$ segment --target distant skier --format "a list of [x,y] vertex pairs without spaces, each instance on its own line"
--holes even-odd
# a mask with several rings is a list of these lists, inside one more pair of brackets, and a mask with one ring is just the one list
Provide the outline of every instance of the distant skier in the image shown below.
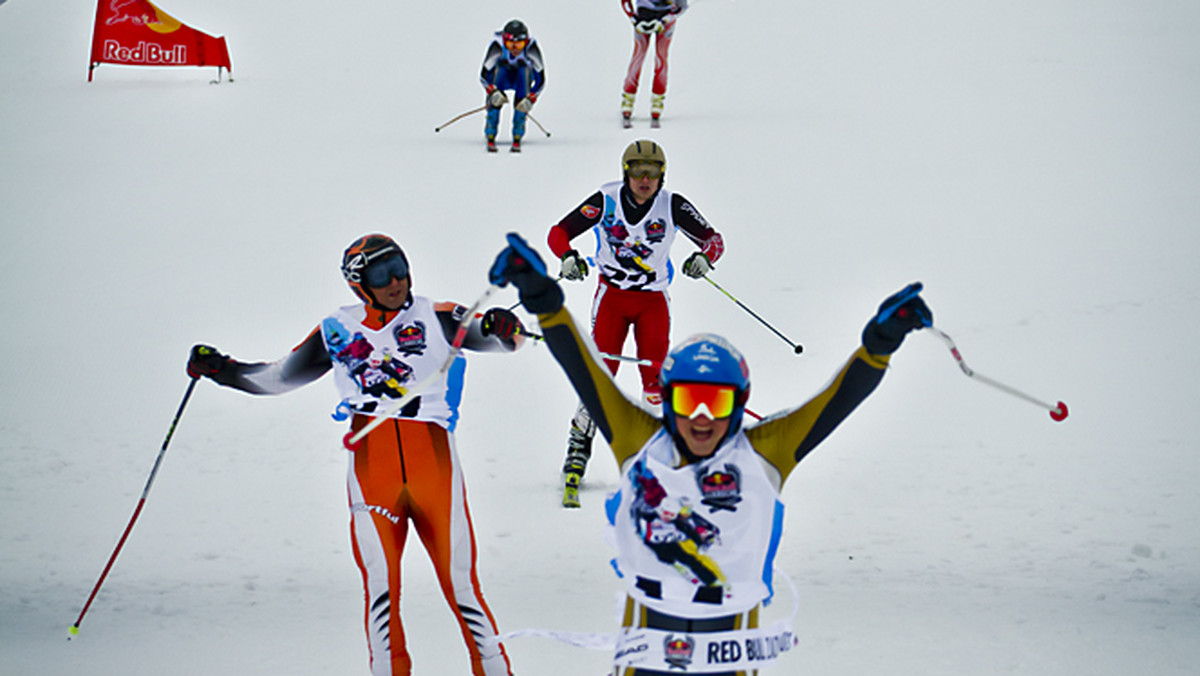
[[[932,313],[920,296],[907,290],[887,298],[861,333],[861,344],[823,390],[803,405],[778,413],[748,427],[742,424],[750,388],[749,368],[739,351],[719,336],[700,333],[673,348],[660,371],[663,399],[660,418],[626,397],[599,362],[565,306],[559,284],[548,276],[540,256],[514,234],[489,273],[493,283],[514,283],[527,310],[537,315],[544,339],[610,446],[621,473],[620,491],[610,499],[607,511],[619,553],[617,563],[626,588],[623,628],[621,638],[637,645],[618,646],[618,655],[635,655],[639,667],[613,673],[639,676],[690,672],[691,658],[713,664],[711,652],[692,655],[688,648],[702,638],[710,648],[753,645],[761,604],[772,595],[772,561],[782,530],[781,489],[798,464],[873,392],[886,372],[890,358],[909,332],[932,324]],[[721,673],[745,675],[757,664],[744,660]],[[686,505],[705,510],[703,519],[681,519]],[[735,662],[734,651],[719,650],[718,662]],[[660,546],[666,541],[680,545],[673,553]],[[651,502],[657,502],[654,515],[645,514]]]
[[502,30],[496,33],[485,55],[481,70],[480,80],[485,89],[487,104],[485,131],[488,151],[494,153],[497,149],[495,141],[499,124],[500,109],[509,101],[505,91],[512,90],[515,102],[512,123],[512,152],[520,152],[522,139],[525,133],[526,119],[545,84],[545,68],[542,55],[536,40],[531,38],[525,24],[516,18],[506,23]]
[[[442,592],[456,618],[468,650],[473,676],[511,676],[509,661],[503,645],[487,640],[498,634],[495,621],[482,593],[476,570],[476,550],[461,469],[453,437],[466,363],[460,355],[440,378],[389,420],[369,433],[351,455],[348,482],[353,552],[362,574],[366,600],[365,620],[373,676],[408,676],[412,670],[400,613],[401,561],[411,521],[431,557]],[[342,274],[362,303],[337,309],[284,358],[268,363],[239,362],[206,345],[194,346],[186,369],[192,377],[205,376],[220,384],[252,394],[278,395],[313,382],[331,370],[343,400],[337,411],[352,412],[350,431],[357,431],[407,393],[407,388],[438,372],[451,353],[451,342],[467,308],[451,303],[436,303],[412,293],[408,260],[395,240],[377,233],[358,238],[343,254]],[[476,351],[513,351],[522,341],[520,322],[509,310],[494,308],[470,320],[463,346]]]
[[688,9],[688,0],[621,0],[622,8],[634,26],[634,46],[624,83],[621,108],[623,123],[630,127],[631,119],[644,61],[648,52],[651,38],[655,38],[655,57],[654,76],[652,84],[651,113],[652,125],[657,127],[664,108],[668,77],[668,54],[677,18]]
[[[585,256],[571,247],[571,241],[591,229],[597,234],[594,260],[600,274],[592,312],[593,338],[601,353],[620,354],[631,328],[634,336],[638,358],[652,363],[639,366],[645,399],[654,406],[661,402],[658,369],[669,348],[670,314],[667,288],[675,273],[669,256],[677,229],[701,249],[685,260],[681,271],[695,280],[705,276],[724,252],[723,239],[687,198],[664,189],[666,157],[661,147],[654,141],[642,139],[629,145],[622,155],[623,180],[605,184],[549,231],[548,242],[551,251],[561,259],[561,277],[574,281],[584,280],[589,271]],[[563,466],[565,507],[578,507],[578,486],[586,470],[595,431],[585,407],[580,404],[572,421],[566,458]],[[620,362],[609,361],[608,368],[615,374]]]

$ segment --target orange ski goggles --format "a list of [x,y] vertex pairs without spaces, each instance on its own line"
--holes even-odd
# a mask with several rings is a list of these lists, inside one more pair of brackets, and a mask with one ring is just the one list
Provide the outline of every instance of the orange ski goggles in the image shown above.
[[733,413],[736,405],[736,388],[732,386],[703,383],[676,383],[671,386],[671,405],[674,413],[692,420],[702,414],[714,420],[730,417]]

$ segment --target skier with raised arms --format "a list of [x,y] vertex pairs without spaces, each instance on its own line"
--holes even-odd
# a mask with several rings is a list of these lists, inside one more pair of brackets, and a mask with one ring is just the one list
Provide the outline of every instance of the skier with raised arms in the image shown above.
[[460,354],[451,362],[460,325],[467,325],[461,347],[481,351],[515,351],[524,340],[519,320],[510,311],[496,307],[467,318],[467,308],[453,303],[438,303],[411,293],[412,279],[407,257],[394,239],[377,233],[358,238],[343,253],[342,274],[362,303],[340,308],[322,321],[308,337],[283,358],[269,363],[245,363],[231,358],[204,344],[193,347],[187,368],[190,377],[207,377],[222,385],[256,395],[279,395],[312,382],[332,370],[342,401],[334,418],[351,416],[350,430],[356,432],[408,393],[407,388],[431,378],[434,384],[364,437],[349,456],[348,488],[353,550],[365,587],[365,622],[373,676],[407,676],[413,671],[400,615],[401,563],[410,521],[431,558],[443,594],[457,621],[468,651],[473,676],[510,676],[509,660],[502,644],[487,640],[497,635],[497,626],[479,585],[473,528],[467,506],[466,491],[453,434],[465,375],[465,361]]
[[[753,425],[742,424],[751,384],[747,362],[733,345],[713,334],[694,335],[671,350],[660,371],[663,399],[660,418],[625,396],[564,307],[561,287],[548,276],[540,256],[519,236],[513,234],[488,273],[493,283],[516,285],[524,308],[537,315],[544,339],[611,448],[621,472],[621,488],[609,502],[607,510],[618,550],[617,566],[627,589],[623,625],[614,676],[641,676],[688,672],[688,645],[740,645],[756,631],[760,606],[772,593],[772,560],[781,532],[783,509],[779,493],[796,466],[876,388],[907,333],[932,324],[932,312],[912,287],[887,299],[861,333],[861,344],[824,389],[801,406],[771,416]],[[722,674],[726,675],[752,672],[744,661]],[[657,519],[656,530],[647,538],[646,524]],[[734,663],[733,654],[719,653],[717,658]],[[680,519],[689,510],[704,518]]]

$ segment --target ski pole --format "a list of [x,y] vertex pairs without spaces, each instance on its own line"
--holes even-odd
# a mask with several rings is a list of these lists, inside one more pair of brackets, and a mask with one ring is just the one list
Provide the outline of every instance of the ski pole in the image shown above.
[[793,348],[795,354],[800,354],[803,350],[802,345],[792,341],[760,316],[706,275],[703,278],[770,330],[776,335]]
[[69,638],[78,634],[80,625],[112,567],[116,559],[132,530],[143,508],[170,441],[199,378],[193,377],[189,383],[184,396],[171,423],[133,514],[102,572],[85,603],[77,619],[69,629]]
[[1050,416],[1055,422],[1060,422],[1068,416],[1068,409],[1064,402],[1058,401],[1056,405],[1052,405],[1005,384],[1001,383],[974,371],[966,364],[955,343],[949,335],[932,325],[927,325],[929,330],[946,344],[964,374],[978,381],[996,388],[1011,395],[1048,410]]
[[531,114],[527,114],[528,119],[534,122],[534,123],[545,135],[548,139],[551,135],[551,133],[545,129],[541,123],[535,118]]
[[400,411],[444,375],[449,369],[462,350],[470,323],[476,312],[499,287],[491,283],[485,292],[472,304],[459,322],[451,346],[450,352],[439,369],[407,389],[404,395],[387,409],[377,415],[361,429],[356,432],[351,431],[344,437],[344,445],[351,450],[355,450],[360,442],[373,430]]
[[457,121],[463,118],[482,111],[487,108],[487,104],[462,113],[458,115],[441,125],[435,128],[435,132],[439,132],[443,129]]
[[[603,359],[611,361],[617,361],[639,365],[650,366],[661,366],[661,362],[648,359],[644,359],[636,357],[623,355],[618,355],[600,352],[599,354]],[[543,335],[525,330],[520,334],[536,341],[544,341],[545,339]]]

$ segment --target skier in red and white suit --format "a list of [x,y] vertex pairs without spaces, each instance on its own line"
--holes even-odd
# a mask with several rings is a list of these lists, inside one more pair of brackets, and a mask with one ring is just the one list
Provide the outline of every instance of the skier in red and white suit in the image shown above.
[[622,116],[627,120],[631,118],[642,70],[652,36],[655,41],[655,62],[652,86],[651,113],[653,121],[659,119],[664,107],[668,76],[668,54],[677,19],[688,7],[688,0],[621,0],[622,9],[634,26],[634,46],[623,87]]
[[[549,230],[548,246],[562,261],[562,278],[576,281],[584,279],[588,272],[587,259],[571,246],[571,240],[591,229],[596,235],[596,246],[592,261],[600,275],[592,312],[593,339],[601,353],[619,355],[631,327],[637,347],[637,357],[652,364],[639,366],[644,395],[652,406],[662,402],[657,373],[669,347],[670,314],[667,288],[674,274],[670,251],[677,229],[701,249],[685,260],[681,271],[695,280],[706,275],[724,251],[723,239],[687,198],[664,189],[666,157],[660,146],[652,140],[638,140],[628,146],[622,156],[623,180],[606,184]],[[586,409],[580,404],[572,423],[566,459],[563,468],[565,484],[564,506],[577,507],[577,488],[586,468],[595,431]],[[620,362],[609,360],[608,367],[615,374]]]
[[[444,597],[456,617],[467,648],[473,676],[511,676],[511,669],[504,647],[493,640],[498,627],[482,594],[476,570],[476,547],[461,468],[453,436],[466,364],[460,354],[445,373],[409,404],[371,432],[351,452],[348,482],[352,545],[365,587],[365,619],[373,676],[408,676],[413,671],[400,615],[401,563],[410,521],[431,558]],[[351,416],[351,430],[356,432],[406,394],[406,389],[438,372],[452,352],[452,339],[467,308],[453,303],[436,303],[412,293],[408,262],[401,248],[387,235],[367,235],[355,241],[343,255],[342,273],[363,303],[341,308],[323,320],[316,329],[284,358],[270,363],[239,362],[206,345],[194,346],[188,366],[189,376],[205,376],[219,383],[252,394],[281,394],[312,382],[332,369],[341,400],[336,417]],[[521,322],[504,308],[495,308],[470,319],[463,347],[474,350],[513,351],[523,342]]]

